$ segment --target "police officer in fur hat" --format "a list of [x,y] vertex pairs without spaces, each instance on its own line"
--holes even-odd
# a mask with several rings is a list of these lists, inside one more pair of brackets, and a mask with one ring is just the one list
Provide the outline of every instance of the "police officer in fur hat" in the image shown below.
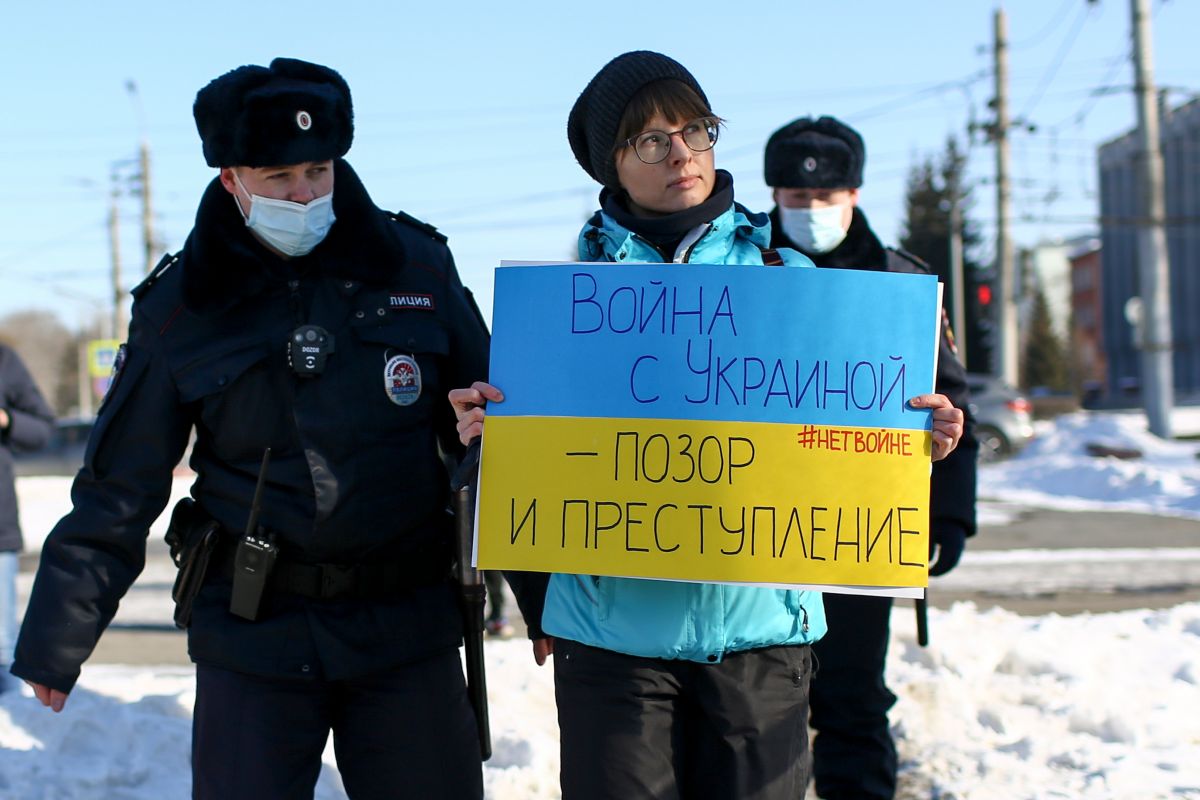
[[353,117],[349,87],[338,73],[320,65],[280,58],[264,66],[243,66],[215,79],[196,96],[194,114],[207,164],[220,170],[201,198],[194,227],[180,253],[167,257],[137,289],[127,344],[72,490],[74,508],[47,537],[12,671],[31,684],[40,702],[61,712],[84,662],[144,564],[147,531],[170,497],[173,470],[194,433],[192,496],[174,508],[168,540],[180,569],[176,622],[188,626],[189,655],[196,664],[192,781],[196,798],[311,798],[330,730],[344,786],[352,798],[416,797],[477,798],[482,796],[480,751],[458,654],[463,627],[452,582],[448,475],[439,451],[461,453],[446,390],[486,378],[487,330],[439,232],[422,222],[378,209],[343,157],[352,143]]
[[[890,800],[895,793],[897,758],[886,715],[896,698],[887,687],[884,676],[892,598],[827,593],[824,598],[829,633],[813,646],[819,667],[810,686],[811,724],[815,731],[812,769],[817,795],[824,800]],[[772,187],[776,207],[771,211],[772,247],[794,247],[809,256],[818,267],[914,273],[929,272],[925,264],[909,253],[882,245],[858,204],[865,158],[864,141],[856,131],[834,117],[799,118],[773,133],[766,146],[764,170],[766,183]],[[955,453],[933,465],[931,481],[931,575],[942,575],[954,567],[962,554],[966,538],[975,533],[975,463],[977,448],[967,407],[968,398],[964,370],[957,357],[949,327],[943,326],[934,391],[948,396],[967,418],[966,429]]]

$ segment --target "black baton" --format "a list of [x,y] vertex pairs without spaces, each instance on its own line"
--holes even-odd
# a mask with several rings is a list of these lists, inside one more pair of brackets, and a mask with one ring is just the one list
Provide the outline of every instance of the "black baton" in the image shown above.
[[457,578],[459,583],[464,627],[464,642],[468,696],[475,713],[482,760],[487,761],[492,753],[486,682],[483,635],[486,592],[482,574],[472,566],[474,524],[480,453],[480,440],[477,436],[471,443],[452,480],[457,537]]
[[929,641],[928,632],[927,598],[923,596],[915,599],[915,604],[917,635],[917,642],[922,647],[926,647]]

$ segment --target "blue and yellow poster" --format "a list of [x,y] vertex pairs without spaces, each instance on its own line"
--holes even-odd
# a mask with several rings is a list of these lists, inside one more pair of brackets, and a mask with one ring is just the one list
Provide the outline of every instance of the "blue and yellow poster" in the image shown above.
[[927,584],[931,412],[907,407],[907,399],[933,390],[941,300],[936,277],[859,271],[688,265],[572,264],[501,267],[496,273],[490,375],[506,399],[487,408],[477,518],[476,564],[481,568],[782,585],[921,587]]

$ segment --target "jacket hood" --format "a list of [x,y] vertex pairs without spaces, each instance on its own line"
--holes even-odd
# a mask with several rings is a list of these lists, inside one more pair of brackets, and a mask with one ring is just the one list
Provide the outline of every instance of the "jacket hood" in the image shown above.
[[374,204],[353,169],[343,159],[335,159],[333,205],[336,221],[324,240],[307,255],[286,260],[269,250],[250,233],[234,199],[215,177],[208,186],[200,202],[194,227],[183,248],[183,300],[189,310],[202,314],[223,311],[246,299],[262,293],[300,274],[315,273],[369,283],[378,283],[394,270],[395,263],[382,263],[378,257],[378,242],[386,236],[393,247],[403,248],[400,240],[389,232],[387,215]]

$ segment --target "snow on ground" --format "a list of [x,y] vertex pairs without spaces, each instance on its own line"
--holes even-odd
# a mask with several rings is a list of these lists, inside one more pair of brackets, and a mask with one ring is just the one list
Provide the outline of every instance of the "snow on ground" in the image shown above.
[[[53,714],[36,702],[27,688],[0,694],[0,798],[7,800],[162,800],[190,797],[190,761],[191,710],[194,700],[194,673],[190,667],[139,667],[87,665],[62,714]],[[553,667],[536,668],[527,642],[488,641],[487,656],[493,754],[485,769],[486,796],[499,800],[529,800],[558,797],[558,735],[553,693]],[[332,743],[326,749],[316,800],[344,800],[346,796],[334,765]]]
[[[1200,790],[1200,602],[1163,610],[1066,617],[1022,617],[1000,610],[981,612],[966,602],[946,612],[929,609],[935,641],[928,650],[916,646],[911,613],[896,613],[888,667],[891,686],[900,699],[892,714],[902,765],[900,797],[951,800],[1024,800],[1062,798],[1105,800],[1197,800]],[[190,668],[87,667],[63,714],[53,715],[35,703],[28,691],[0,694],[0,797],[66,800],[156,800],[188,797],[188,748],[193,687]],[[489,641],[487,648],[494,756],[484,769],[488,797],[494,800],[531,800],[557,798],[558,753],[551,666],[536,668],[526,641]],[[329,750],[317,795],[322,800],[344,799]]]
[[[1048,508],[1068,510],[1094,510],[1098,508],[1200,519],[1200,441],[1163,441],[1147,432],[1145,418],[1141,413],[1102,413],[1079,412],[1058,417],[1054,422],[1038,424],[1038,435],[1017,457],[981,468],[979,480],[979,496]],[[1172,418],[1177,432],[1200,433],[1200,409],[1183,409]],[[1125,460],[1112,457],[1093,457],[1086,452],[1089,444],[1142,451],[1144,457]]]
[[983,612],[964,602],[943,613],[930,610],[930,626],[937,638],[927,650],[916,647],[911,614],[897,615],[888,668],[890,686],[900,699],[891,715],[903,764],[901,797],[984,800],[1091,798],[1098,800],[1200,799],[1200,604],[1192,603],[1161,611],[1138,611],[1068,617],[1023,618],[999,609]]
[[[889,660],[889,683],[900,698],[891,716],[902,763],[900,799],[1027,800],[1058,797],[1085,800],[1200,800],[1200,602],[1163,610],[1070,616],[1023,617],[962,602],[947,611],[929,610],[934,640],[928,649],[916,646],[913,616],[907,608],[896,609]],[[0,797],[65,800],[179,798],[189,796],[188,760],[193,679],[190,667],[88,666],[62,715],[53,715],[35,703],[27,689],[0,694]],[[1200,519],[1200,463],[1197,442],[1162,443],[1147,434],[1141,415],[1078,413],[1041,426],[1040,437],[1019,457],[983,470],[979,493],[986,498],[1044,507],[1135,511]],[[494,755],[485,768],[487,795],[494,800],[557,798],[558,753],[551,666],[536,668],[525,641],[489,641],[487,647]],[[1030,592],[1147,584],[1194,583],[1200,570],[1200,524],[1196,547],[1053,551],[1038,550],[978,551],[939,584],[943,589],[1020,586]],[[63,510],[67,484],[60,479],[21,479],[19,487],[25,531],[47,531]],[[171,572],[154,566],[119,612],[118,621],[166,622]],[[329,749],[316,796],[322,800],[345,798]],[[1085,455],[1087,442],[1142,450],[1144,458],[1126,461]],[[982,507],[988,524],[1002,524],[1008,511],[1003,504]],[[1191,413],[1175,430],[1200,433],[1200,413]]]

